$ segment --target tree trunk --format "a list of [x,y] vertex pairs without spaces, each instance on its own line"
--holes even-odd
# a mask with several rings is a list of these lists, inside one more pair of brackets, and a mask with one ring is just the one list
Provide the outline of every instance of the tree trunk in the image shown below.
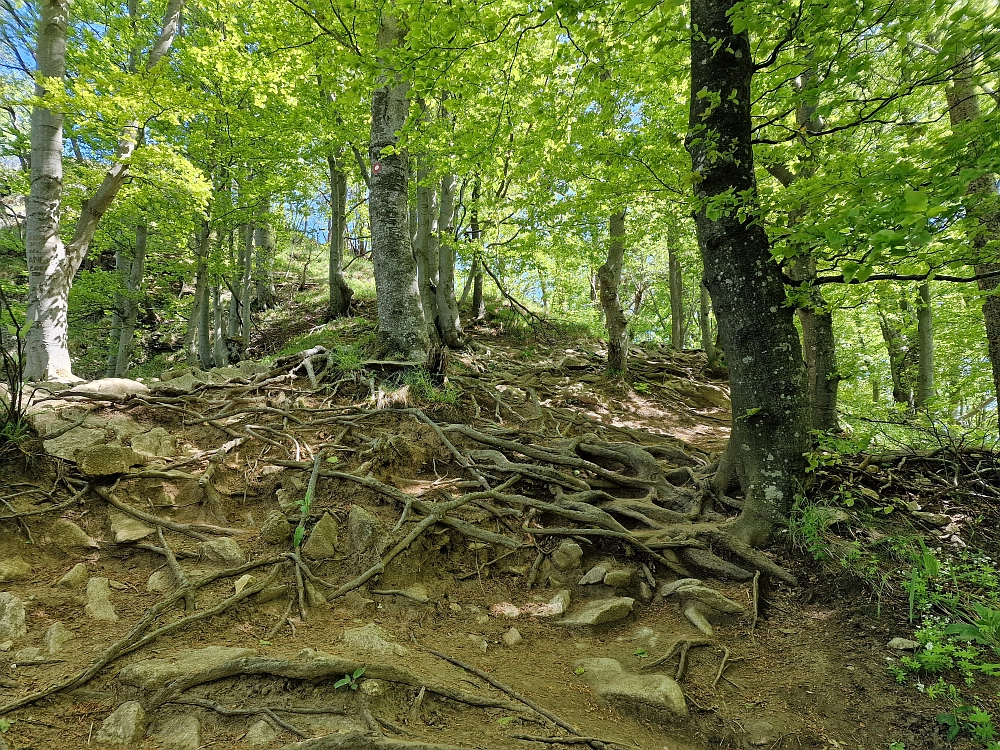
[[459,348],[465,344],[455,292],[455,274],[456,248],[454,234],[455,197],[456,179],[453,174],[446,174],[442,179],[439,205],[440,209],[438,223],[438,278],[436,290],[436,306],[438,318],[438,329],[444,344],[451,348]]
[[437,272],[438,258],[437,253],[439,217],[437,192],[433,185],[428,184],[429,174],[425,159],[421,158],[417,173],[416,204],[416,222],[414,254],[417,271],[417,277],[424,323],[429,340],[433,343],[439,342],[440,338],[437,326]]
[[486,312],[483,287],[484,277],[480,253],[482,252],[481,231],[479,219],[480,184],[478,178],[473,184],[472,199],[473,206],[470,215],[470,240],[475,246],[475,255],[470,272],[473,278],[473,288],[470,315],[474,321],[482,321],[485,317]]
[[918,353],[918,363],[917,390],[914,403],[916,408],[925,407],[927,403],[934,395],[934,377],[935,373],[934,352],[933,317],[932,313],[930,287],[928,281],[919,285],[918,294],[917,321]]
[[[953,128],[980,120],[981,115],[978,99],[974,86],[972,63],[967,56],[953,66],[952,84],[947,91],[950,122]],[[979,289],[983,292],[983,313],[988,352],[993,374],[995,393],[1000,399],[1000,275],[978,280]],[[972,238],[972,245],[978,256],[974,266],[976,275],[1000,272],[1000,263],[990,258],[990,254],[983,252],[988,242],[1000,236],[1000,213],[987,199],[985,211],[978,210],[974,202],[968,212],[979,220],[979,229]],[[967,196],[989,196],[997,192],[995,175],[984,174],[971,181],[967,189]],[[970,143],[970,149],[958,167],[973,167],[981,151]]]
[[[719,338],[729,368],[733,419],[729,458],[734,462],[746,497],[743,512],[730,531],[752,545],[768,540],[775,526],[783,522],[794,498],[809,442],[801,344],[788,307],[780,270],[773,259],[759,210],[751,138],[751,83],[754,62],[747,32],[734,32],[729,14],[738,4],[737,0],[691,0],[691,44],[692,78],[690,122],[687,144],[695,177],[695,219],[705,276],[719,328]],[[740,196],[740,206],[732,207],[732,196]]]
[[353,292],[343,275],[344,240],[346,232],[347,184],[347,175],[339,156],[331,153],[327,158],[329,167],[331,194],[331,219],[329,257],[329,298],[328,315],[331,319],[348,315]]
[[701,338],[701,345],[706,355],[709,367],[715,366],[717,358],[715,347],[715,340],[712,328],[711,319],[711,299],[707,288],[703,282],[699,286],[699,326]]
[[277,296],[274,283],[273,272],[275,257],[275,243],[274,234],[271,226],[267,221],[268,205],[260,213],[260,221],[256,224],[254,241],[255,249],[254,265],[255,303],[256,309],[262,311],[274,307],[277,303]]
[[889,313],[882,309],[878,309],[880,328],[887,351],[889,361],[892,384],[892,396],[895,403],[904,404],[911,410],[915,408],[915,389],[919,364],[917,359],[918,349],[913,337],[912,322],[909,318],[910,308],[904,292],[899,301],[900,314],[896,315]]
[[200,306],[207,262],[203,261],[208,255],[211,238],[210,226],[207,220],[203,220],[195,249],[196,261],[195,288],[184,341],[184,347],[187,365],[194,366],[198,365],[199,339],[198,331],[200,316]]
[[[25,378],[29,380],[79,380],[72,373],[68,344],[68,299],[73,277],[83,261],[99,222],[128,177],[128,162],[138,138],[138,124],[130,124],[121,135],[116,156],[99,187],[82,204],[79,217],[69,244],[65,246],[58,233],[62,194],[62,114],[36,105],[31,114],[31,189],[27,200],[26,249],[29,278],[29,292],[26,316],[29,326],[25,339]],[[65,0],[42,0],[36,44],[36,57],[39,75],[61,81],[64,76],[69,3]],[[150,50],[146,65],[147,70],[155,66],[168,51],[179,27],[184,0],[169,0],[162,23],[159,38]],[[36,95],[44,99],[47,92],[36,84]]]
[[[379,328],[383,356],[401,356],[406,359],[419,360],[426,356],[430,343],[424,323],[414,258],[408,233],[408,159],[404,152],[383,153],[398,144],[397,133],[404,127],[408,109],[408,84],[383,63],[382,86],[373,93],[370,153],[372,172],[369,202],[372,236],[372,254],[376,287]],[[379,50],[399,46],[405,38],[405,30],[387,7],[381,16],[378,33]]]
[[675,245],[675,241],[672,233],[668,238],[668,270],[671,318],[671,347],[676,351],[682,351],[684,342],[683,309],[683,285],[681,268]]
[[112,322],[109,340],[109,350],[105,373],[105,377],[111,378],[116,376],[118,355],[118,348],[115,343],[120,342],[123,316],[125,311],[128,268],[129,264],[125,253],[121,248],[115,251],[115,264],[116,282],[124,291],[116,291],[113,296]]
[[201,246],[197,265],[195,291],[195,299],[198,357],[202,368],[207,370],[213,366],[210,326],[210,296],[208,266],[208,258],[211,245],[207,228],[205,228],[206,237]]
[[[806,365],[806,378],[810,412],[810,429],[829,433],[838,429],[838,402],[840,377],[837,361],[832,312],[819,287],[809,285],[816,277],[815,259],[808,255],[803,255],[794,260],[791,267],[791,276],[805,285],[803,291],[808,302],[795,310],[802,328],[803,353]],[[790,217],[790,221],[795,221],[797,217]]]
[[619,377],[624,375],[627,365],[627,350],[628,346],[627,321],[619,297],[619,292],[624,256],[625,210],[609,216],[609,241],[607,259],[597,272],[599,288],[599,296],[606,323],[608,338],[607,371],[611,374]]
[[144,275],[144,267],[148,241],[148,224],[140,223],[136,228],[136,243],[134,255],[130,265],[127,283],[127,294],[125,298],[117,349],[116,363],[114,375],[118,377],[125,377],[129,368],[134,349],[134,337],[139,307],[139,295]]
[[222,285],[216,282],[212,289],[212,305],[214,313],[213,322],[213,357],[212,366],[224,367],[229,365],[227,341],[226,318],[223,307],[221,291]]

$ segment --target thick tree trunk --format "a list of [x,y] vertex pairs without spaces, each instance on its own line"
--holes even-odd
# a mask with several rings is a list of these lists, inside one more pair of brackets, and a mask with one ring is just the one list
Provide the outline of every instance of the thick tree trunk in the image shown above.
[[918,294],[917,324],[918,348],[919,346],[918,361],[917,390],[915,398],[915,406],[919,408],[926,406],[928,400],[934,396],[934,377],[935,373],[934,352],[933,317],[932,313],[930,287],[928,281],[919,285]]
[[481,231],[479,220],[480,183],[478,179],[474,182],[472,194],[472,208],[470,214],[470,240],[475,246],[475,254],[470,273],[473,278],[473,286],[470,316],[474,321],[480,321],[484,319],[486,313],[483,284],[484,276],[480,254],[482,252]]
[[454,233],[455,198],[456,180],[455,175],[447,174],[442,179],[439,205],[438,236],[438,281],[436,291],[436,304],[438,319],[438,328],[443,341],[449,348],[459,348],[465,344],[455,292],[455,275],[456,247]]
[[816,276],[815,260],[811,256],[803,255],[793,261],[790,274],[798,281],[803,283],[807,304],[797,309],[796,313],[802,328],[803,350],[806,366],[806,378],[810,412],[810,429],[829,433],[838,429],[838,402],[840,377],[837,361],[832,312],[819,287],[808,286]]
[[671,318],[671,347],[676,351],[683,349],[684,339],[683,285],[681,268],[675,245],[674,236],[668,236],[668,271]]
[[[29,277],[29,293],[26,317],[29,324],[25,342],[25,377],[29,380],[79,380],[72,373],[68,344],[68,299],[72,281],[86,254],[99,222],[128,178],[128,160],[135,148],[138,126],[132,123],[121,135],[115,159],[97,190],[84,201],[70,242],[65,246],[58,235],[62,193],[62,114],[36,105],[31,114],[31,187],[27,202],[26,249]],[[36,44],[36,60],[40,76],[61,81],[64,77],[67,27],[69,4],[67,0],[43,0],[40,4],[40,16]],[[166,55],[178,30],[184,0],[169,0],[163,19],[159,37],[149,52],[145,69],[151,69]],[[36,95],[44,98],[45,90],[36,85]]]
[[344,241],[346,232],[347,194],[347,175],[339,156],[331,153],[328,158],[331,193],[331,216],[329,254],[329,299],[328,314],[331,319],[348,315],[353,293],[343,274]]
[[221,293],[221,284],[213,284],[212,295],[212,307],[214,312],[213,325],[213,357],[212,366],[223,367],[229,365],[226,324]]
[[609,239],[607,259],[597,272],[600,302],[605,317],[608,342],[607,368],[609,373],[616,376],[623,376],[626,370],[628,341],[627,332],[627,321],[619,297],[619,292],[624,256],[625,210],[609,216]]
[[[403,128],[409,106],[407,83],[385,65],[380,88],[373,93],[370,153],[372,172],[369,201],[372,235],[372,254],[376,287],[378,315],[378,329],[384,356],[399,356],[418,361],[426,356],[430,343],[424,323],[416,270],[408,229],[408,160],[405,153],[384,153],[385,149],[396,147],[398,140],[397,133]],[[405,30],[387,5],[381,16],[378,33],[379,50],[400,46],[406,35]]]
[[[734,32],[729,14],[738,3],[734,0],[691,0],[691,46],[692,76],[690,128],[687,139],[695,179],[696,228],[708,286],[719,328],[719,337],[730,373],[733,422],[730,450],[746,497],[743,512],[730,531],[753,545],[768,540],[775,526],[783,522],[793,500],[804,465],[803,455],[808,447],[808,420],[801,344],[788,306],[780,271],[773,259],[759,212],[751,138],[751,83],[754,61],[747,33]],[[740,206],[732,206],[733,196],[739,196]]]
[[711,320],[711,299],[706,285],[702,282],[699,286],[699,325],[701,340],[701,345],[706,355],[709,367],[716,366],[717,354],[715,348],[715,340]]
[[122,249],[118,249],[115,253],[115,272],[117,277],[117,282],[124,290],[120,292],[116,291],[113,296],[112,321],[109,342],[109,350],[105,373],[105,377],[115,377],[117,369],[118,349],[115,344],[120,341],[123,317],[127,295],[124,289],[127,285],[126,278],[128,274],[129,264],[127,257]]
[[208,259],[211,245],[210,234],[207,225],[203,231],[203,240],[199,248],[199,255],[197,265],[195,287],[195,299],[193,315],[195,319],[198,359],[203,369],[209,369],[213,366],[210,327],[210,296],[208,266]]
[[142,286],[148,239],[148,225],[142,223],[136,226],[136,243],[134,255],[128,267],[128,275],[121,316],[120,332],[118,336],[115,366],[112,376],[124,377],[129,369],[134,349],[134,337],[138,316],[139,305],[138,294]]
[[[967,57],[953,66],[953,78],[947,92],[950,122],[953,128],[980,120],[981,114],[978,99],[974,85],[972,63]],[[983,292],[983,313],[989,359],[991,363],[996,395],[1000,398],[1000,275],[978,280],[979,289]],[[974,268],[976,275],[1000,272],[1000,263],[983,252],[988,242],[1000,238],[1000,212],[987,201],[986,211],[978,210],[974,202],[969,212],[979,220],[979,230],[972,238],[972,244],[978,255]],[[984,174],[971,181],[967,189],[968,196],[989,196],[997,191],[995,175]],[[973,167],[980,150],[971,147],[969,153],[960,158],[959,167]]]

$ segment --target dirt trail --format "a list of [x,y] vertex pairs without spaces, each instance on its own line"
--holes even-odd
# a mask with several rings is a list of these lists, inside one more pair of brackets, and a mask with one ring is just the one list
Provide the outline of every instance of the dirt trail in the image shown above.
[[[3,737],[10,749],[125,744],[192,750],[208,747],[502,748],[634,747],[649,750],[705,750],[716,747],[881,748],[901,740],[909,750],[939,748],[931,705],[902,698],[885,667],[899,623],[876,619],[849,597],[807,605],[803,591],[772,579],[726,580],[693,566],[689,551],[658,535],[653,510],[671,518],[700,497],[697,475],[727,439],[725,386],[703,377],[697,354],[641,353],[631,386],[606,382],[595,354],[553,346],[544,360],[502,341],[452,362],[458,400],[386,386],[389,364],[372,362],[368,370],[338,371],[324,352],[205,373],[181,371],[151,388],[128,382],[86,386],[35,407],[33,419],[41,437],[30,456],[5,463],[0,535],[0,717],[13,723]],[[682,638],[691,642],[679,671],[677,655],[649,669]],[[807,588],[814,570],[780,550]],[[682,570],[701,581],[677,586]]]

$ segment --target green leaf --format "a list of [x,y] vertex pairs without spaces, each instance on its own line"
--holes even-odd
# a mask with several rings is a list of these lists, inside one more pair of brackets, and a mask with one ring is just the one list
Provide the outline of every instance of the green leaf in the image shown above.
[[579,667],[574,670],[574,674],[578,675],[582,675],[586,672],[585,668],[581,667]]
[[928,196],[920,191],[904,190],[904,199],[905,207],[908,212],[921,214],[922,215],[926,213],[928,206]]

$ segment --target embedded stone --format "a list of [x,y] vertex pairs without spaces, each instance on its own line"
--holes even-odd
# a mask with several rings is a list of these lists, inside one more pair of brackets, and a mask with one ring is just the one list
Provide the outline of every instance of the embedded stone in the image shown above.
[[895,637],[887,643],[888,648],[896,650],[906,650],[913,651],[921,647],[920,646],[919,642],[913,640],[900,637]]
[[144,463],[145,458],[131,448],[113,445],[99,445],[77,450],[76,459],[79,470],[86,476],[110,476],[127,473],[132,466]]
[[87,534],[75,523],[66,519],[56,519],[49,528],[48,536],[50,543],[65,553],[69,553],[74,551],[94,549],[99,546],[95,540]]
[[89,572],[85,563],[77,563],[57,582],[57,586],[67,588],[81,588],[85,586],[89,577]]
[[115,542],[121,544],[140,540],[154,533],[154,530],[131,515],[113,509],[109,509],[109,518],[112,537]]
[[176,587],[176,581],[173,572],[166,568],[152,572],[148,579],[146,588],[149,593],[163,593],[171,591]]
[[343,634],[343,645],[348,648],[384,656],[409,656],[409,651],[404,647],[391,641],[389,635],[377,625],[369,624],[363,627],[345,630]]
[[339,526],[335,518],[327,512],[322,517],[312,529],[306,542],[302,549],[303,555],[314,560],[319,560],[334,557],[337,551]]
[[628,597],[615,597],[588,602],[557,623],[561,625],[571,627],[582,627],[603,625],[623,619],[629,616],[633,609],[635,599]]
[[163,722],[151,736],[157,740],[168,750],[198,750],[201,746],[201,724],[196,716],[189,714],[173,717]]
[[10,592],[0,592],[0,642],[11,640],[16,640],[25,636],[27,632],[26,623],[26,612],[22,600]]
[[88,580],[86,590],[84,612],[92,618],[103,621],[117,621],[119,618],[110,600],[110,584],[109,579],[101,577],[95,577]]
[[626,588],[632,585],[634,579],[634,575],[633,571],[626,569],[618,569],[608,572],[604,578],[604,584],[616,588]]
[[142,383],[134,380],[123,378],[105,378],[89,382],[79,384],[65,391],[62,395],[72,395],[112,401],[123,401],[132,396],[149,394],[150,389]]
[[661,674],[636,674],[629,672],[616,660],[608,658],[592,658],[575,662],[581,678],[590,685],[596,695],[622,713],[641,720],[652,720],[671,724],[684,719],[689,715],[682,690],[675,680]]
[[505,631],[501,637],[502,642],[508,647],[514,647],[523,642],[523,638],[517,629],[512,626],[509,630]]
[[47,629],[43,637],[43,641],[49,654],[52,655],[57,653],[61,650],[63,645],[77,636],[60,622],[56,621]]
[[133,745],[139,743],[146,735],[147,717],[139,701],[130,701],[123,704],[106,719],[94,737],[96,743],[102,743],[120,745]]
[[149,458],[171,458],[177,456],[177,438],[162,427],[157,427],[142,434],[136,435],[131,439],[131,447],[138,453]]
[[362,555],[372,546],[378,546],[383,540],[385,533],[380,520],[361,505],[353,505],[348,516],[348,531],[350,550],[353,554]]
[[75,427],[62,435],[43,441],[43,449],[48,455],[69,461],[76,461],[76,450],[103,444],[107,436],[104,430],[86,428],[82,427]]
[[277,511],[272,511],[265,520],[260,530],[261,539],[266,543],[271,544],[284,544],[291,536],[291,530],[290,525],[284,513]]
[[0,560],[0,583],[2,583],[30,578],[32,569],[30,565],[19,556]]
[[203,542],[198,545],[201,557],[201,561],[207,564],[220,567],[236,567],[246,562],[245,554],[237,542],[230,537],[224,537],[219,539]]
[[255,745],[261,745],[268,744],[274,741],[278,735],[276,730],[265,720],[261,719],[253,723],[245,734],[244,738],[248,744]]
[[605,577],[608,573],[607,567],[603,565],[596,565],[587,572],[578,582],[579,585],[589,585],[602,583]]
[[575,542],[565,540],[552,552],[552,561],[555,567],[561,571],[569,571],[579,567],[583,556],[583,551],[581,546]]

